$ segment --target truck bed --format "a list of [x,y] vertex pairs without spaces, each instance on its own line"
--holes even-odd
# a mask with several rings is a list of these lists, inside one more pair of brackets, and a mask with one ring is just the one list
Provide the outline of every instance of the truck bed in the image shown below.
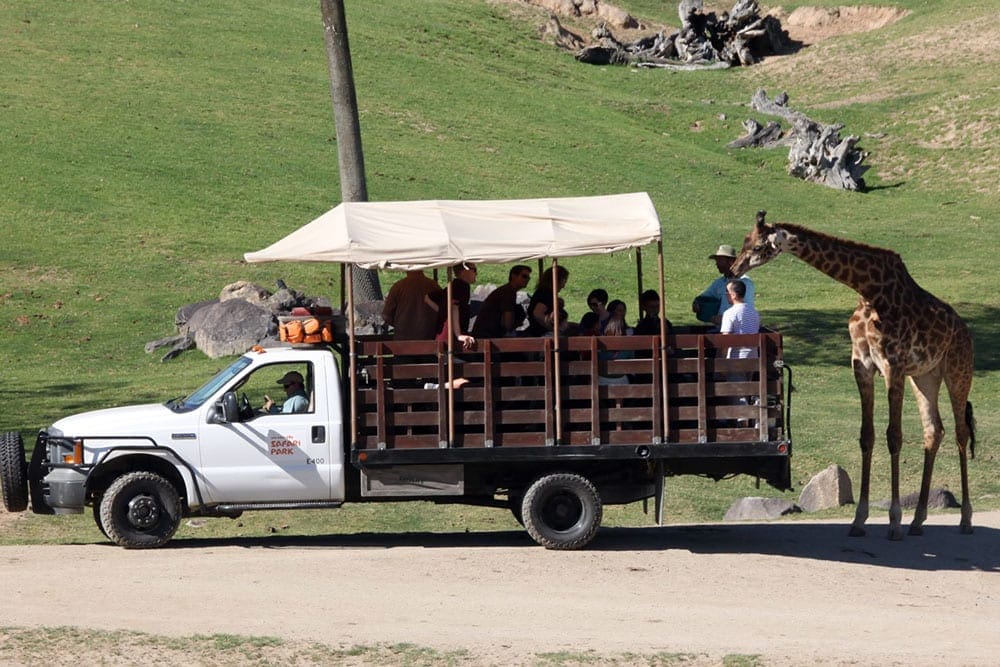
[[[755,473],[757,465],[740,463],[739,459],[773,458],[786,459],[791,453],[786,423],[781,334],[769,331],[752,335],[726,335],[683,332],[667,337],[665,383],[659,336],[565,337],[556,351],[553,338],[510,338],[479,341],[476,351],[454,353],[454,377],[468,379],[468,385],[448,392],[448,352],[445,342],[366,340],[357,345],[357,418],[352,458],[368,465],[441,461],[441,450],[449,450],[451,460],[465,461],[562,456],[585,457],[717,460],[712,470]],[[752,348],[755,359],[725,359],[730,346]],[[599,378],[627,376],[627,384],[603,384]],[[606,353],[614,353],[629,358],[605,359]],[[734,465],[718,463],[731,458]],[[788,470],[787,460],[778,467]],[[785,477],[772,471],[771,478]]]

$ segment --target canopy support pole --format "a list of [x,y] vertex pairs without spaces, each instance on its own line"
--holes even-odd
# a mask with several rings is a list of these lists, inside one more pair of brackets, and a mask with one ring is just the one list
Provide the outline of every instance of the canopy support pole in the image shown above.
[[644,290],[643,289],[642,252],[641,247],[636,247],[636,268],[637,294],[639,319],[643,318],[642,303],[641,296]]
[[350,439],[352,452],[357,448],[358,419],[357,392],[356,346],[355,327],[355,315],[353,295],[353,270],[344,270],[348,284],[347,293],[347,322],[349,342],[349,373],[350,395]]
[[555,412],[555,441],[557,445],[562,444],[562,416],[561,383],[561,359],[559,305],[559,271],[558,258],[553,257],[551,266],[552,284],[552,305],[554,349],[554,390]]
[[446,275],[447,279],[446,288],[446,313],[445,328],[447,336],[447,349],[448,379],[447,393],[448,429],[447,446],[450,448],[454,446],[455,421],[454,408],[454,363],[453,306],[452,267],[448,266]]
[[662,443],[666,443],[669,429],[668,402],[668,383],[667,362],[668,350],[666,342],[665,293],[664,260],[662,239],[657,241],[658,264],[658,281],[660,297],[659,322],[661,386],[662,390],[661,398],[662,402]]

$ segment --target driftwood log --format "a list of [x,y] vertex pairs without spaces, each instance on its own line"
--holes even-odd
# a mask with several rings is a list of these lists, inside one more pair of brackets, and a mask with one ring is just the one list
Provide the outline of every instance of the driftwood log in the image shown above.
[[759,89],[752,97],[750,107],[757,112],[781,118],[791,124],[791,132],[784,136],[779,123],[771,121],[765,127],[752,118],[744,122],[746,135],[728,144],[731,148],[790,146],[788,172],[792,175],[805,180],[822,184],[832,188],[863,192],[865,185],[863,175],[868,169],[862,163],[868,154],[857,147],[859,136],[851,135],[841,139],[840,134],[843,124],[825,125],[812,120],[803,114],[787,106],[788,96],[783,92],[771,100],[764,89]]
[[682,0],[677,8],[682,26],[680,30],[672,33],[664,31],[625,44],[617,40],[606,23],[601,23],[591,34],[596,43],[579,49],[575,59],[590,64],[622,64],[678,70],[715,69],[754,64],[761,56],[792,51],[796,45],[782,29],[778,18],[768,15],[761,16],[757,0],[737,0],[730,11],[718,15],[714,12],[704,13],[703,0]]

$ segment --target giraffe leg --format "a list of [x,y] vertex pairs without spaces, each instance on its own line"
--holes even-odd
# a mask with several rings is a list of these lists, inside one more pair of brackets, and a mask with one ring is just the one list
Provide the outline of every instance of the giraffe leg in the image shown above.
[[923,535],[922,525],[926,519],[928,498],[936,454],[943,437],[944,430],[938,407],[938,401],[941,379],[939,372],[933,372],[910,380],[916,396],[923,426],[923,438],[924,462],[922,479],[918,501],[913,520],[909,529],[909,535]]
[[869,363],[865,363],[862,359],[854,358],[853,363],[854,373],[860,396],[861,402],[862,419],[859,442],[862,456],[862,472],[858,503],[856,509],[855,517],[849,532],[849,536],[860,537],[866,534],[864,526],[869,514],[869,495],[872,454],[874,446],[874,424],[873,420],[874,398],[874,367]]
[[[966,403],[971,386],[972,375],[970,370],[966,373],[960,373],[953,376],[946,372],[945,382],[948,389],[954,418],[960,465],[962,497],[960,532],[964,534],[972,534],[973,530],[972,521],[972,508],[968,485],[967,449],[971,434],[972,425],[966,418]],[[971,341],[969,347],[969,355],[971,358]]]
[[889,423],[886,434],[891,466],[891,497],[889,513],[890,526],[888,536],[890,540],[900,540],[903,536],[901,525],[902,514],[899,490],[899,462],[902,445],[902,406],[904,390],[904,376],[894,371],[887,371],[886,376],[886,384],[888,388],[889,416]]

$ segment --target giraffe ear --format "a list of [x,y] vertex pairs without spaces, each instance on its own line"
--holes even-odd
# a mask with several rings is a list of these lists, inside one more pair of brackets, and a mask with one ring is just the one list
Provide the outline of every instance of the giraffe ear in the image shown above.
[[766,211],[764,210],[759,210],[756,215],[756,225],[758,229],[764,225],[765,221]]

